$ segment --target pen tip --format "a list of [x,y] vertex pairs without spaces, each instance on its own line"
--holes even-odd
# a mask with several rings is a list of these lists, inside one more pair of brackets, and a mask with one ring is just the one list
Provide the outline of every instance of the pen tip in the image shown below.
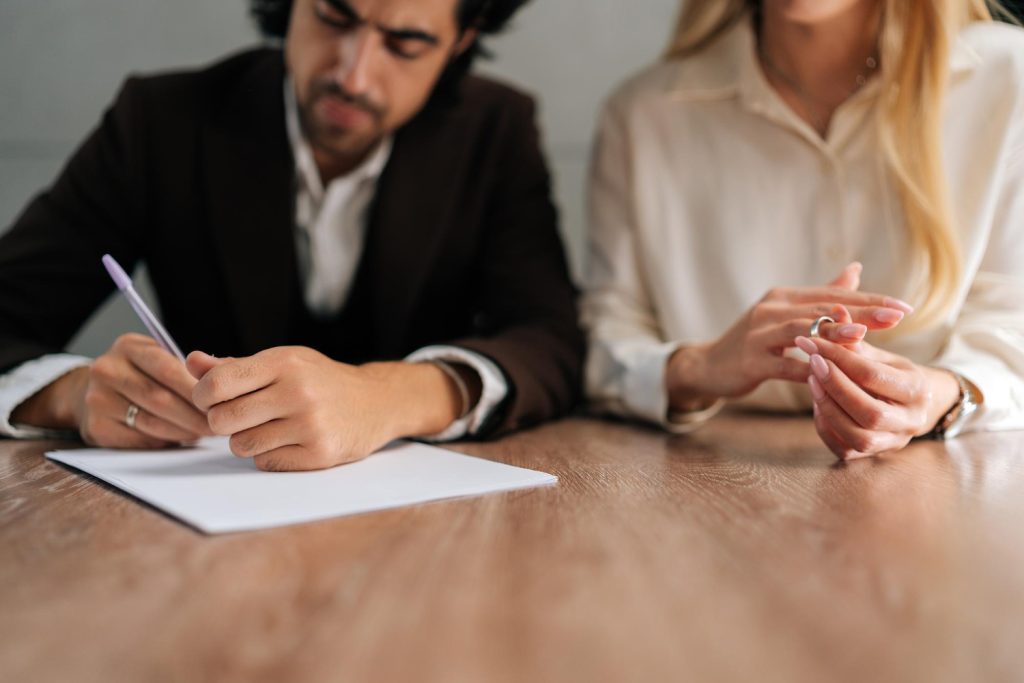
[[105,254],[101,260],[106,269],[118,288],[122,290],[131,287],[131,279],[123,269],[111,255]]

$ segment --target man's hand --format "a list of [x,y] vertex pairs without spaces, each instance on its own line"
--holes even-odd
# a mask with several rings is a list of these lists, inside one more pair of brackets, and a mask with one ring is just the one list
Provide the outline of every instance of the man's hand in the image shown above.
[[216,434],[230,436],[231,452],[240,457],[253,457],[258,468],[273,471],[322,469],[364,458],[396,438],[440,433],[459,416],[461,399],[453,382],[439,369],[431,364],[381,363],[353,366],[334,361],[307,347],[278,347],[242,359],[218,359],[197,351],[187,358],[188,370],[199,380],[191,396],[196,406],[207,413],[210,428]]
[[[179,361],[149,337],[137,334],[126,334],[117,339],[109,351],[97,358],[89,367],[77,369],[60,378],[20,405],[12,414],[12,422],[40,427],[77,429],[86,443],[102,447],[147,449],[166,447],[194,441],[210,433],[205,416],[192,405],[191,394],[196,381]],[[129,405],[138,406],[134,430],[125,424]]]

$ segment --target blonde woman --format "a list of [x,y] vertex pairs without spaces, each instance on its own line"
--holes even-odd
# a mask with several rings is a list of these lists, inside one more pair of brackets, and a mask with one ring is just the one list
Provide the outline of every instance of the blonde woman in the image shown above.
[[591,179],[591,260],[583,314],[591,338],[586,383],[590,400],[609,411],[652,421],[672,431],[687,431],[712,418],[724,401],[778,410],[810,410],[822,441],[842,459],[900,449],[916,436],[952,436],[963,430],[1024,429],[1024,30],[992,21],[994,8],[978,0],[688,0],[666,59],[632,79],[611,97],[602,116]]

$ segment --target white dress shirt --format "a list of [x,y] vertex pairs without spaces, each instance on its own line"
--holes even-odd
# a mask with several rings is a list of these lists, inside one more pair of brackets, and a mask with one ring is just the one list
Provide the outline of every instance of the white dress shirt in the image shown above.
[[[324,187],[311,150],[302,133],[292,83],[286,78],[284,90],[287,130],[296,166],[296,239],[300,273],[304,283],[304,299],[309,312],[320,317],[330,317],[338,313],[345,304],[363,252],[369,207],[376,190],[377,182],[389,159],[392,143],[391,137],[384,140],[359,167]],[[0,434],[20,438],[33,438],[61,433],[10,423],[10,415],[18,405],[69,371],[89,364],[92,359],[68,354],[53,354],[24,363],[0,377]],[[477,432],[507,395],[508,388],[502,372],[491,360],[475,352],[453,346],[430,346],[416,351],[405,359],[409,362],[444,361],[464,364],[474,369],[482,380],[482,394],[476,405],[442,432],[427,438],[434,441],[452,440]]]
[[[668,418],[664,373],[667,359],[682,344],[715,340],[772,287],[824,285],[852,260],[863,261],[862,290],[909,299],[914,284],[906,266],[911,260],[899,198],[885,168],[872,115],[881,88],[877,78],[837,109],[825,140],[793,113],[767,82],[757,61],[754,34],[749,22],[741,22],[699,55],[652,66],[623,85],[605,105],[594,157],[589,196],[590,262],[582,317],[590,339],[585,389],[592,402],[608,411],[649,420],[673,431],[687,431],[714,412],[678,424]],[[986,399],[967,429],[1024,429],[1024,30],[989,22],[968,27],[955,43],[942,139],[953,210],[966,267],[954,307],[939,327],[917,333],[868,336],[871,342],[920,363],[948,368],[975,382]],[[805,385],[770,381],[736,403],[769,409],[806,410],[812,405]]]

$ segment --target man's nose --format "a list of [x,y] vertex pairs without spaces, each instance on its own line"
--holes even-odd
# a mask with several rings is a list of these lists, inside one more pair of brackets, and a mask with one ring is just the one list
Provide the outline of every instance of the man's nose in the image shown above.
[[364,26],[344,37],[341,41],[339,47],[339,65],[338,82],[349,93],[358,95],[366,93],[370,87],[375,66],[376,38],[375,33],[370,27]]

